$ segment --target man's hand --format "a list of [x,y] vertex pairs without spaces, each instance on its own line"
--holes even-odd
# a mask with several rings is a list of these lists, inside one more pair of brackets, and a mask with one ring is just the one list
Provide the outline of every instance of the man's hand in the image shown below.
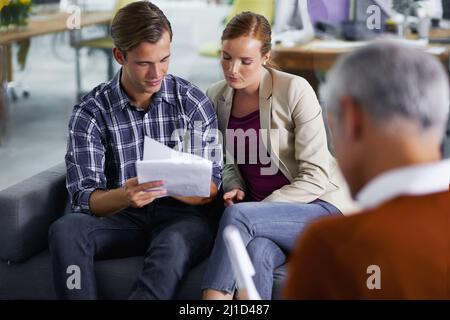
[[131,206],[136,208],[140,208],[150,203],[160,196],[166,195],[167,191],[165,189],[161,189],[150,191],[145,190],[164,186],[162,181],[155,181],[139,184],[137,178],[131,178],[126,181],[124,187],[106,191],[98,189],[93,192],[92,193],[89,200],[90,211],[97,216],[108,216],[127,208]]
[[163,186],[163,181],[153,181],[145,183],[139,184],[137,177],[126,180],[124,188],[126,197],[128,201],[129,205],[135,208],[141,208],[146,205],[152,202],[157,198],[166,195],[167,191],[166,189],[150,190],[149,189],[161,187]]
[[238,188],[235,188],[230,191],[226,192],[223,197],[224,203],[226,207],[233,205],[235,203],[243,201],[245,197],[245,192]]

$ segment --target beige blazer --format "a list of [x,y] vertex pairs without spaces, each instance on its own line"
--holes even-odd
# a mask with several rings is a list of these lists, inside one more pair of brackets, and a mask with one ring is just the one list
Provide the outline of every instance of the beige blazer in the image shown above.
[[[345,214],[356,211],[355,203],[351,199],[347,186],[338,168],[335,160],[328,150],[326,133],[322,115],[322,111],[314,91],[307,81],[300,77],[272,69],[264,69],[261,80],[259,92],[260,126],[269,132],[262,140],[272,160],[291,183],[275,191],[262,201],[308,203],[318,198],[334,205]],[[232,107],[233,90],[224,80],[210,86],[206,93],[213,103],[217,112],[219,129],[222,134],[224,149],[226,145],[226,131]],[[223,182],[224,190],[228,191],[236,187],[246,190],[246,186],[237,166],[228,152],[224,150],[225,157],[225,163],[223,173]]]

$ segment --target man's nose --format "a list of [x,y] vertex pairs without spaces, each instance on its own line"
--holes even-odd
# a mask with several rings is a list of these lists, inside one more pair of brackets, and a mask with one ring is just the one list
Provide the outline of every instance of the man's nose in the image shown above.
[[148,72],[148,76],[153,79],[159,78],[161,73],[158,65],[157,64],[153,64],[149,66]]

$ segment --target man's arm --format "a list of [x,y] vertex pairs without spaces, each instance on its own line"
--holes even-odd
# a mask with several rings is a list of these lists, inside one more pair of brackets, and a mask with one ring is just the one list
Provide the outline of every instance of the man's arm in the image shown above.
[[102,141],[102,129],[101,124],[97,122],[96,115],[98,108],[92,100],[90,101],[75,106],[69,124],[69,129],[67,150],[65,158],[67,173],[67,189],[69,194],[73,212],[91,214],[89,200],[92,193],[97,190],[107,190],[107,181],[104,169],[104,161],[106,149]]
[[120,211],[129,207],[140,208],[152,202],[158,197],[163,196],[168,192],[164,189],[160,189],[153,191],[146,191],[146,190],[163,186],[163,181],[156,181],[140,184],[138,184],[137,178],[131,178],[126,181],[124,187],[106,191],[98,189],[92,192],[89,201],[90,211],[97,216],[108,216]]
[[216,197],[218,192],[218,188],[214,182],[211,182],[210,189],[210,196],[208,197],[176,197],[174,196],[173,198],[190,205],[203,205],[212,202]]

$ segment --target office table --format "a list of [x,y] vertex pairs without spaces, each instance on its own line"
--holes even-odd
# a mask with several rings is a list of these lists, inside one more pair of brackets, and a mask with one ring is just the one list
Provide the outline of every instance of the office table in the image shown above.
[[[3,52],[0,58],[2,64],[0,70],[0,80],[12,80],[11,45],[14,42],[38,36],[65,31],[71,31],[66,27],[66,22],[70,15],[70,14],[62,12],[52,13],[42,15],[38,15],[30,17],[28,24],[25,29],[9,31],[7,32],[0,32],[0,44],[3,48],[0,53]],[[111,11],[103,11],[101,12],[82,12],[81,15],[80,27],[92,25],[109,23],[111,19],[112,13]]]
[[[275,46],[273,50],[272,55],[275,63],[283,69],[290,70],[304,71],[305,70],[327,70],[331,68],[336,61],[342,54],[349,52],[360,46],[356,45],[353,47],[350,46],[345,48],[328,48],[320,46],[320,40],[318,41],[314,41],[310,43],[289,48],[279,46]],[[446,45],[446,50],[437,55],[442,62],[448,64],[449,58],[450,46]],[[436,45],[430,45],[429,48],[438,47],[444,47],[438,44]]]
[[[368,43],[348,42],[338,41],[334,47],[330,41],[314,40],[312,42],[292,47],[275,46],[272,51],[272,57],[275,63],[284,71],[300,75],[306,78],[311,84],[317,92],[318,84],[318,80],[316,76],[317,71],[325,71],[330,69],[341,55],[349,52]],[[437,56],[448,70],[449,66],[450,45],[446,44],[431,44],[426,48],[429,52]],[[450,38],[450,30],[446,29],[432,29],[430,32],[430,39],[437,38]]]

